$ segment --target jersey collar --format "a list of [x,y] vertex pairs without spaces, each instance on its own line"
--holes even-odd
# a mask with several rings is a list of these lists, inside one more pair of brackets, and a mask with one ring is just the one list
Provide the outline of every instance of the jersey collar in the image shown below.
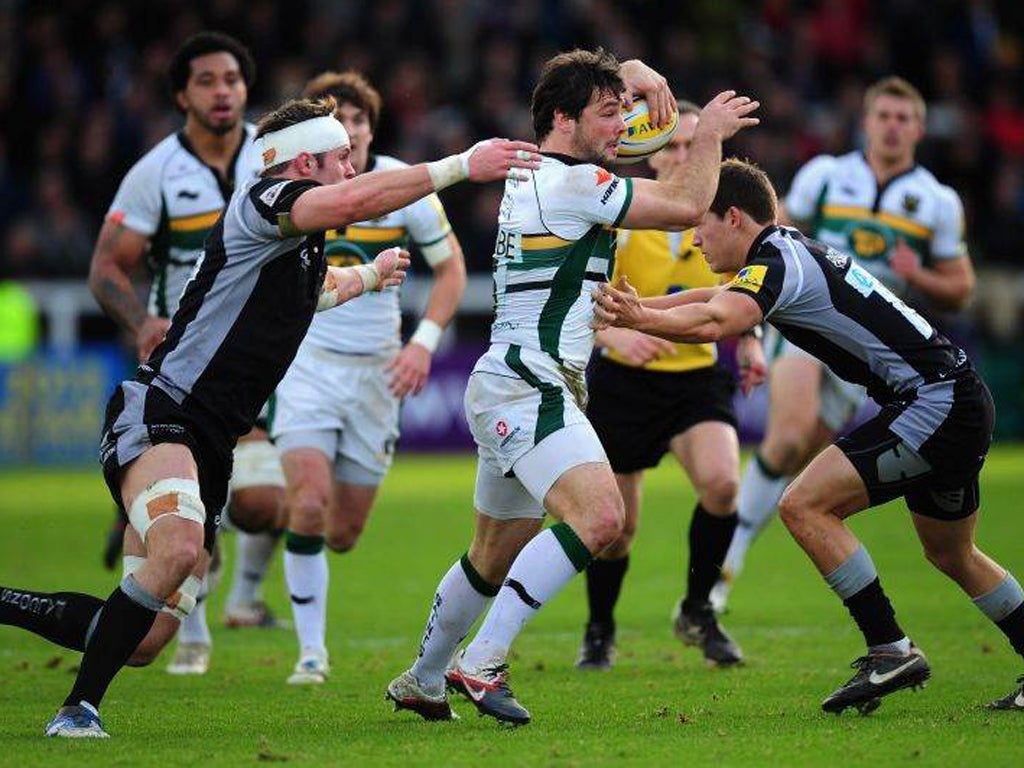
[[744,263],[748,264],[756,257],[761,246],[768,237],[781,230],[780,226],[773,224],[767,226],[760,232],[751,245],[749,249]]
[[179,130],[177,135],[180,145],[200,163],[209,170],[214,177],[225,203],[229,200],[234,189],[236,164],[246,143],[253,140],[247,125],[243,124],[243,129],[241,139],[238,144],[227,167],[227,177],[222,177],[217,170],[203,161],[195,150],[183,129]]
[[544,151],[540,152],[543,156],[551,158],[570,166],[590,164],[588,162],[571,156],[560,153]]

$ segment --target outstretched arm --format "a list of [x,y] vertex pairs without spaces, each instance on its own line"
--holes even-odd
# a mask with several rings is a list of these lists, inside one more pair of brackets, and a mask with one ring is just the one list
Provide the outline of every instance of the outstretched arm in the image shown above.
[[646,333],[682,343],[704,343],[742,334],[762,321],[762,312],[755,300],[741,293],[733,291],[721,291],[709,301],[683,305],[668,309],[652,309],[643,305],[633,288],[623,280],[617,289],[605,283],[596,294],[595,316],[599,321],[613,326],[633,328]]
[[535,145],[527,142],[492,139],[477,144],[465,152],[435,162],[359,175],[349,180],[308,190],[297,199],[291,208],[290,219],[298,233],[322,231],[342,227],[354,222],[369,220],[403,207],[433,192],[460,181],[488,182],[517,177],[539,167],[541,158]]

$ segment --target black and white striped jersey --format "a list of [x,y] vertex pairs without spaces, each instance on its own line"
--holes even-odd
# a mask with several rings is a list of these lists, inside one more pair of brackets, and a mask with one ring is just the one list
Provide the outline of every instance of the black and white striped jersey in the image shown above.
[[250,430],[261,409],[288,368],[312,320],[325,275],[324,232],[299,236],[290,224],[290,211],[297,197],[318,183],[271,178],[255,180],[233,195],[226,210],[210,232],[196,270],[186,286],[166,337],[135,377],[140,383],[159,388],[219,439],[230,444]]
[[967,365],[966,355],[845,253],[809,238],[792,228],[768,226],[753,243],[745,265],[727,288],[750,295],[760,306],[764,316],[785,338],[821,360],[843,379],[865,385],[873,399],[881,403],[906,398],[923,385],[941,381]]

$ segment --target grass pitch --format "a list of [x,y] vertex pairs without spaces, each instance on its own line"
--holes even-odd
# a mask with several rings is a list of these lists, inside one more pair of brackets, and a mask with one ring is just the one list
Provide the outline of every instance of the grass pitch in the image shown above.
[[[78,656],[21,631],[0,627],[0,764],[24,766],[139,765],[249,765],[275,761],[297,765],[873,765],[1021,765],[1024,761],[1024,715],[984,711],[980,704],[1007,693],[1023,667],[1002,636],[953,585],[924,561],[906,512],[899,503],[862,515],[852,525],[868,546],[902,622],[931,660],[934,676],[923,693],[899,692],[870,717],[824,715],[819,700],[851,674],[846,663],[862,653],[861,640],[847,614],[779,524],[773,524],[755,546],[724,623],[749,657],[742,669],[708,669],[695,649],[682,648],[671,634],[668,615],[683,585],[685,532],[695,498],[680,470],[670,460],[648,475],[641,528],[618,612],[620,658],[609,673],[580,673],[572,668],[585,616],[582,578],[570,585],[521,634],[512,664],[512,686],[535,719],[527,728],[507,729],[477,717],[467,702],[455,700],[462,721],[429,724],[408,713],[393,713],[383,699],[384,685],[412,661],[435,585],[445,570],[465,550],[471,533],[472,461],[469,457],[421,458],[400,455],[359,548],[344,556],[332,555],[328,639],[334,673],[327,686],[296,688],[283,683],[296,659],[297,645],[290,630],[223,630],[219,618],[226,587],[213,596],[210,614],[215,641],[211,672],[204,678],[176,678],[163,672],[167,654],[149,669],[124,671],[112,685],[102,710],[110,741],[81,743],[43,739],[42,728],[68,691]],[[112,508],[98,471],[0,474],[0,585],[108,594],[118,577],[102,570],[98,554]],[[1024,491],[1024,448],[1002,446],[991,453],[984,475],[980,545],[1024,579],[1020,504]],[[265,589],[267,600],[284,616],[289,610],[278,562]]]

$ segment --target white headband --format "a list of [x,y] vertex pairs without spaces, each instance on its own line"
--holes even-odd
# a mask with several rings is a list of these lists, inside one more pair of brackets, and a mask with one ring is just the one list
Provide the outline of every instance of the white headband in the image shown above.
[[293,160],[301,153],[320,154],[350,144],[348,135],[343,125],[334,116],[320,116],[262,135],[262,156],[264,169]]

